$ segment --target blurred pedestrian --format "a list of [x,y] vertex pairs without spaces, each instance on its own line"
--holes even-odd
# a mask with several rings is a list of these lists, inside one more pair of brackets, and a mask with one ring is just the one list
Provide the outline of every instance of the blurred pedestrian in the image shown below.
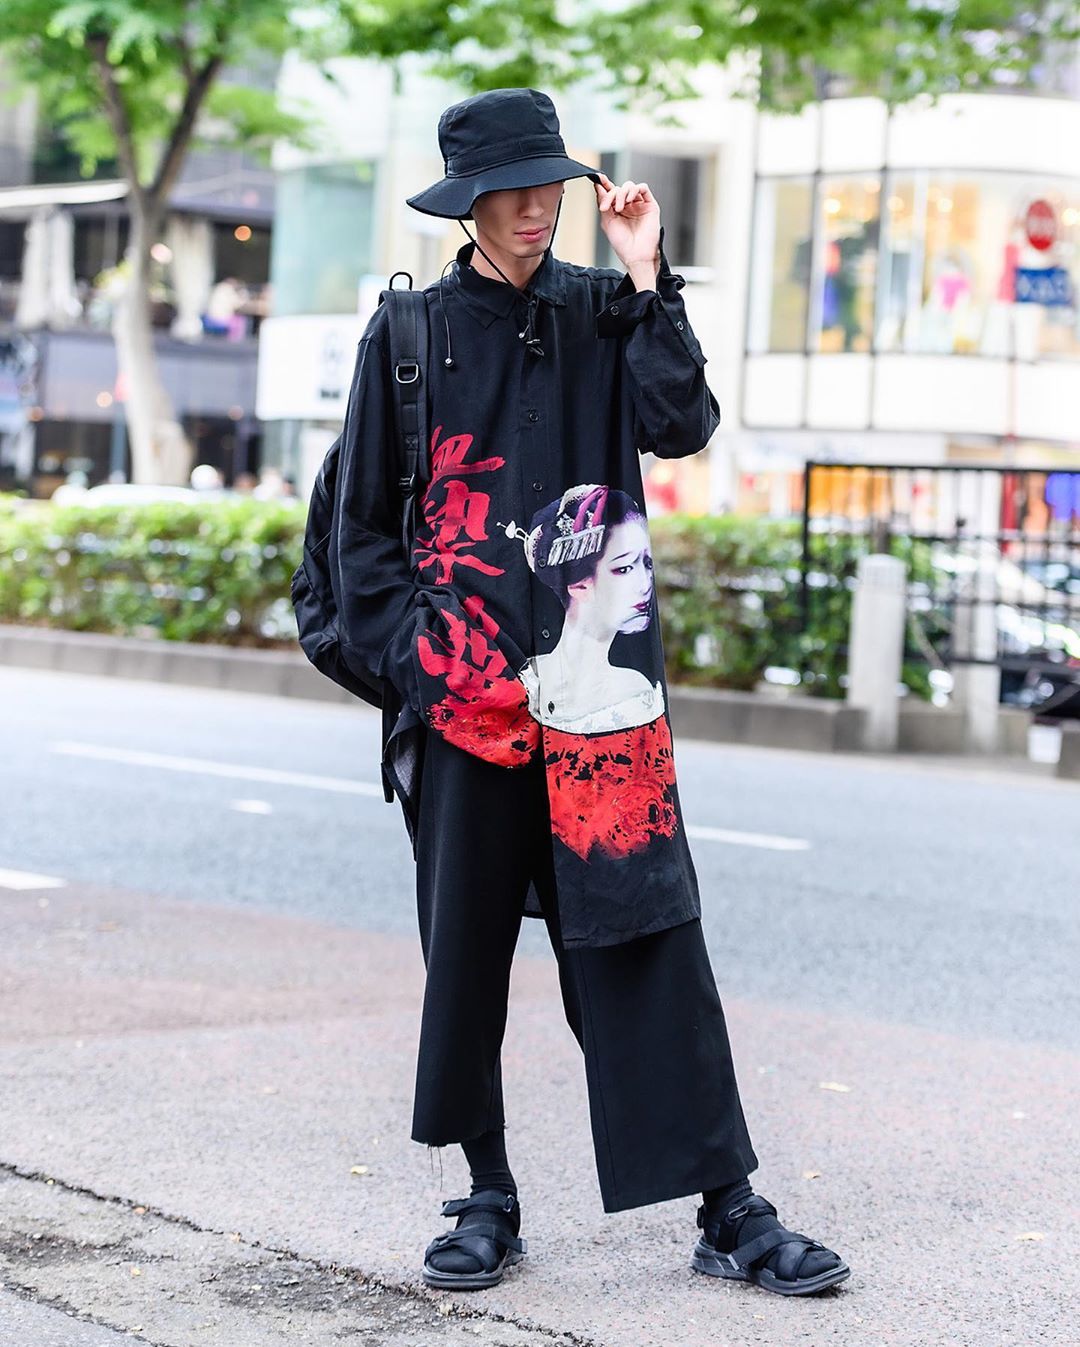
[[[511,962],[523,915],[544,919],[557,958],[565,1015],[583,1051],[602,1205],[608,1213],[701,1193],[693,1268],[793,1296],[819,1291],[850,1275],[840,1256],[784,1226],[746,1177],[758,1166],[742,1113],[722,1007],[701,930],[699,894],[676,785],[639,454],[678,459],[704,448],[720,417],[664,246],[659,204],[646,183],[615,181],[567,156],[551,99],[532,89],[504,89],[477,95],[445,111],[438,127],[447,176],[408,202],[423,213],[460,221],[469,239],[426,297],[432,348],[427,377],[432,457],[411,557],[402,552],[393,386],[385,305],[375,314],[360,344],[340,445],[336,514],[329,549],[342,654],[359,675],[384,686],[384,773],[406,806],[416,850],[418,917],[426,972],[411,1137],[432,1147],[460,1142],[472,1174],[471,1192],[442,1206],[458,1223],[427,1245],[422,1274],[428,1285],[465,1290],[493,1286],[525,1252],[517,1190],[505,1149],[501,1059]],[[622,269],[569,266],[551,252],[566,180],[591,178],[601,226]]]

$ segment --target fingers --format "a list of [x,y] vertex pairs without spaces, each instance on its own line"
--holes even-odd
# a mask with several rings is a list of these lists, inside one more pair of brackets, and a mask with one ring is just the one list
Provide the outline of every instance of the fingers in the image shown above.
[[655,200],[647,183],[638,183],[628,180],[618,187],[605,174],[600,173],[601,184],[594,184],[599,208],[602,212],[610,211],[615,214],[622,214],[629,206],[654,204]]

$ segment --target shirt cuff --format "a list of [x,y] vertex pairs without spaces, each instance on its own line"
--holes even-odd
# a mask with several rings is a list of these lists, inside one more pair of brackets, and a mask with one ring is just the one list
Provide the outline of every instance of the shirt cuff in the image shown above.
[[679,292],[685,287],[685,277],[671,271],[663,246],[664,230],[661,226],[659,247],[660,263],[655,289],[638,290],[628,272],[623,278],[607,304],[596,317],[597,337],[628,337],[651,312],[658,310],[663,313],[690,356],[699,367],[705,365],[705,358],[687,319],[684,303]]

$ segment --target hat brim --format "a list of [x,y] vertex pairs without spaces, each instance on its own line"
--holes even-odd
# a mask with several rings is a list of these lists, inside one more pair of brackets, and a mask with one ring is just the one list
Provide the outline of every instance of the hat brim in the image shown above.
[[473,204],[478,197],[486,192],[539,186],[580,177],[588,177],[597,183],[600,179],[600,171],[567,157],[557,155],[517,161],[497,166],[472,175],[457,177],[446,177],[429,188],[407,199],[407,205],[425,214],[450,219],[470,219]]

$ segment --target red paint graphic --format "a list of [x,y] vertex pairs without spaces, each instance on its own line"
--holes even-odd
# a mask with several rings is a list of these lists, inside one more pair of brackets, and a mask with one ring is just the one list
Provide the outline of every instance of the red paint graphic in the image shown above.
[[417,533],[415,549],[421,574],[435,567],[434,584],[447,585],[453,583],[455,566],[470,568],[491,576],[503,574],[503,569],[480,560],[471,550],[475,544],[488,540],[487,525],[490,497],[487,493],[471,490],[460,476],[495,471],[504,466],[505,458],[494,456],[471,463],[464,462],[474,437],[467,434],[451,436],[435,447],[442,429],[439,425],[432,436],[432,476],[423,497],[422,508],[427,531]]
[[446,632],[438,635],[430,630],[418,639],[419,663],[430,676],[445,678],[448,695],[428,709],[429,723],[449,742],[485,760],[504,766],[524,766],[539,744],[539,726],[528,711],[526,691],[493,641],[500,630],[478,597],[465,598],[463,607],[476,626],[452,611],[438,611]]
[[586,862],[596,847],[606,857],[622,858],[645,848],[655,836],[673,837],[679,825],[674,802],[675,774],[671,736],[666,715],[650,723],[623,731],[586,736],[545,728],[543,733],[553,833]]

